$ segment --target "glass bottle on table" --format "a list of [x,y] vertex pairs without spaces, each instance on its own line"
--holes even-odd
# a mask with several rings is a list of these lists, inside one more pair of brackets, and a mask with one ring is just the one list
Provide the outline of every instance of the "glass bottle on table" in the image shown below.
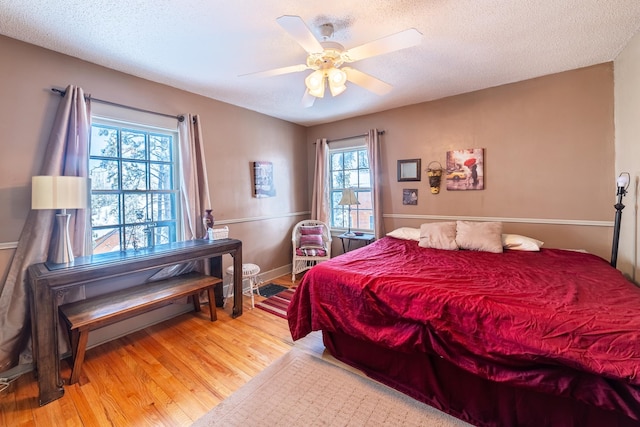
[[214,222],[214,217],[212,214],[212,209],[206,209],[202,219],[204,228],[204,238],[207,239],[209,234],[208,230],[213,228]]

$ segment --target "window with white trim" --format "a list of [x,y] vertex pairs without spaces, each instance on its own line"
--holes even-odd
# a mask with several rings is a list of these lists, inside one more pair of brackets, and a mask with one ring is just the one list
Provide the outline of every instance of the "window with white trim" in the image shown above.
[[177,147],[178,136],[177,129],[168,129],[101,117],[93,116],[92,121],[89,163],[89,176],[91,180],[91,218],[93,254],[115,251],[144,248],[179,240],[178,231],[179,211]]
[[[374,219],[372,199],[372,185],[368,157],[368,151],[362,140],[360,139],[341,144],[341,148],[329,148],[329,182],[330,204],[330,228],[349,229],[366,232],[372,232],[374,227]],[[343,189],[353,188],[359,203],[350,207],[351,213],[349,217],[349,206],[339,205]]]

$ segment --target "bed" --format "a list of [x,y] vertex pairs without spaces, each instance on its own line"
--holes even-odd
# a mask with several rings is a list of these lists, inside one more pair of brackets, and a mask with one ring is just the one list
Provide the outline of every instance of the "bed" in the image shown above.
[[422,246],[414,239],[384,237],[376,242],[319,264],[306,273],[296,291],[288,310],[288,322],[293,339],[297,340],[316,330],[322,331],[324,345],[331,354],[342,361],[364,371],[367,375],[430,405],[477,426],[640,426],[640,289],[602,259],[587,253],[556,249],[528,251],[508,249],[492,252],[481,250],[446,250]]

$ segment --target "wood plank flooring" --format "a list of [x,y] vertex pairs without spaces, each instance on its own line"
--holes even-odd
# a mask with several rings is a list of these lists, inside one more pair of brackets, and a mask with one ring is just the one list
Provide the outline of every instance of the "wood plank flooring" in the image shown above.
[[[225,308],[218,308],[218,321],[211,323],[205,310],[197,314],[188,313],[88,350],[79,384],[65,385],[65,393],[63,397],[42,407],[37,402],[37,383],[32,373],[23,374],[0,395],[0,426],[31,426],[40,427],[56,425],[77,426],[188,426],[290,349],[293,344],[286,320],[259,309],[250,309],[249,297],[245,297],[243,316],[235,319],[230,317],[231,303]],[[313,334],[295,344],[310,351],[322,353],[323,348],[319,334]],[[61,361],[61,377],[68,381],[71,372],[68,361]],[[287,286],[291,285],[290,274],[270,282]]]

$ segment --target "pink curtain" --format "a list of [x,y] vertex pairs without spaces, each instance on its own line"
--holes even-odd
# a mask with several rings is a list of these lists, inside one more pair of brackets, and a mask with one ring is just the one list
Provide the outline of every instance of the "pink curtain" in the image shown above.
[[183,240],[189,240],[204,237],[204,229],[202,223],[202,217],[205,209],[212,209],[210,198],[203,140],[199,116],[186,114],[183,121],[179,123],[178,128],[180,142],[179,149],[181,176],[181,198],[183,233]]
[[329,226],[329,201],[327,181],[328,159],[328,143],[326,138],[316,140],[315,170],[312,199],[311,219],[320,220]]
[[[32,362],[30,339],[31,335],[27,276],[26,271],[29,265],[46,261],[53,232],[55,212],[51,210],[30,210],[17,245],[6,280],[0,287],[0,363],[0,373],[19,364],[27,364]],[[57,112],[43,158],[44,162],[40,170],[39,175],[68,176],[88,176],[88,150],[90,131],[90,103],[86,100],[82,89],[71,85],[67,87]],[[79,256],[87,254],[87,230],[89,209],[66,211],[72,214],[69,228],[74,255]],[[65,302],[83,296],[84,290],[80,289],[78,294],[63,296]]]
[[376,239],[378,239],[384,236],[384,228],[382,208],[381,191],[381,173],[380,144],[378,130],[376,129],[370,129],[365,138],[367,145],[370,171],[373,187],[373,193],[372,197],[375,222],[374,223],[374,232]]

